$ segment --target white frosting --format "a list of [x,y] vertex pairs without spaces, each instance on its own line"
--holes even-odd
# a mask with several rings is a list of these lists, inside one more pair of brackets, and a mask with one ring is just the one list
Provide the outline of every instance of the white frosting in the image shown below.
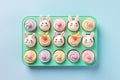
[[43,31],[47,31],[51,28],[50,27],[49,17],[50,19],[49,15],[48,17],[45,18],[47,19],[43,19],[41,15],[40,17],[40,24],[39,25],[41,30]]
[[25,35],[24,42],[27,47],[31,47],[35,46],[36,42],[35,34],[34,33],[31,35],[26,34],[28,33],[23,34]]
[[62,32],[62,33],[58,35],[57,32],[54,32],[54,44],[59,47],[64,45],[65,42],[64,37],[64,32]]
[[94,43],[94,38],[93,40],[94,32],[93,32],[89,35],[85,35],[87,34],[83,33],[83,37],[82,42],[85,47],[92,47]]
[[79,28],[78,17],[76,16],[75,20],[72,20],[72,19],[69,15],[68,20],[69,20],[68,25],[68,29],[72,31],[77,31]]

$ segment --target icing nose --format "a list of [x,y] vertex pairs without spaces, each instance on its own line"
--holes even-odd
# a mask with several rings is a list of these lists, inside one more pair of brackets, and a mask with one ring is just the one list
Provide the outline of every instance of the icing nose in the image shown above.
[[77,36],[72,36],[73,40],[77,41],[75,40],[77,40]]
[[47,36],[42,36],[42,38],[45,42],[47,40]]
[[30,59],[33,57],[31,56],[33,55],[29,54],[26,56]]
[[61,27],[63,25],[60,23],[61,22],[57,23],[58,27]]
[[88,22],[87,25],[91,27],[94,25],[90,22]]
[[46,59],[46,55],[44,53],[42,56],[43,59]]
[[74,54],[73,56],[72,54],[72,58],[76,59],[77,57],[78,56]]
[[86,55],[87,59],[91,59],[90,55],[88,54]]
[[31,28],[32,27],[31,23],[27,23],[26,26],[26,27]]

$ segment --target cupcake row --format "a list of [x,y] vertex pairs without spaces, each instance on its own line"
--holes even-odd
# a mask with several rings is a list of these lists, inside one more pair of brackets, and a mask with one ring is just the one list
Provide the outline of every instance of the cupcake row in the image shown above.
[[50,61],[53,57],[53,60],[57,63],[61,63],[65,62],[66,58],[71,62],[73,63],[77,63],[82,57],[82,61],[88,64],[90,64],[94,62],[94,58],[95,56],[93,51],[91,50],[84,50],[80,55],[80,52],[74,49],[73,49],[69,51],[68,50],[67,57],[63,50],[58,50],[54,51],[53,55],[51,54],[49,50],[44,49],[40,51],[38,55],[36,53],[35,51],[31,50],[26,51],[23,57],[24,57],[24,61],[27,63],[34,63],[36,61],[37,57],[37,55],[41,63],[46,63],[50,62]]
[[[65,21],[61,18],[59,18],[53,21],[55,22],[51,23],[50,21],[50,17],[48,16],[45,18],[44,19],[41,15],[40,17],[39,28],[43,31],[49,31],[51,28],[52,25],[54,28],[54,30],[59,31],[64,31],[67,25],[67,28],[71,31],[78,31],[80,27],[79,16],[77,16],[74,18],[73,19],[70,15],[68,18],[68,22],[66,24]],[[84,20],[83,20],[82,24],[82,28],[86,31],[90,31],[94,30],[95,26],[95,22],[92,18],[88,18]],[[26,21],[24,25],[25,29],[30,32],[33,31],[35,31],[37,27],[37,24],[35,20],[31,19],[30,19]]]
[[[95,42],[94,39],[94,32],[89,33],[91,34],[86,34],[84,31],[82,34],[82,38],[79,32],[75,33],[77,34],[69,34],[67,40],[67,41],[70,46],[74,47],[79,45],[82,39],[82,44],[86,47],[88,48],[93,46],[94,42]],[[37,37],[36,39],[35,33],[31,34],[27,34],[25,31],[24,36],[24,42],[27,47],[34,47],[35,46],[37,42]],[[64,37],[65,33],[63,32],[62,31],[59,35],[56,31],[54,33],[53,42],[55,46],[60,47],[64,46],[65,42],[65,35]],[[40,32],[39,36],[40,35],[38,40],[40,44],[40,45],[45,47],[50,46],[50,45],[52,41],[52,40],[48,32],[44,33],[46,34],[41,34]]]

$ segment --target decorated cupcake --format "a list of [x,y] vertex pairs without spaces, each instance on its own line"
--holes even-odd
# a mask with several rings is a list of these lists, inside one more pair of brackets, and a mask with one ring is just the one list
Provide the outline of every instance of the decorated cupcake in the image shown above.
[[63,31],[64,30],[66,25],[64,20],[62,19],[56,19],[53,24],[55,30],[58,31]]
[[63,63],[64,62],[66,57],[65,58],[65,53],[61,50],[56,50],[53,55],[53,60],[54,58],[55,62],[59,63]]
[[64,36],[64,32],[60,33],[62,34],[57,34],[56,30],[54,33],[54,40],[53,40],[55,45],[58,47],[60,47],[64,45],[65,41]]
[[94,42],[94,32],[91,32],[89,36],[89,34],[85,34],[83,31],[82,36],[83,36],[82,40],[82,44],[86,47],[88,48],[93,46]]
[[24,26],[26,27],[24,28],[28,31],[35,31],[37,27],[36,22],[35,20],[30,19],[26,21]]
[[78,46],[79,45],[81,40],[80,33],[78,32],[79,33],[69,35],[68,40],[69,45],[75,47],[73,46]]
[[40,17],[40,24],[39,25],[41,30],[44,31],[48,31],[50,28],[50,17],[48,16],[47,15],[46,19],[42,19],[44,18],[41,16]]
[[31,50],[29,50],[25,52],[24,57],[24,61],[28,63],[34,63],[36,60],[36,55],[35,51]]
[[89,50],[84,50],[86,51],[83,51],[82,55],[82,59],[84,62],[89,64],[94,62],[94,55],[93,51]]
[[68,53],[68,59],[69,61],[74,63],[78,62],[78,61],[80,58],[80,53],[76,50],[70,50]]
[[78,23],[79,18],[77,15],[74,20],[73,18],[72,20],[72,17],[70,15],[68,18],[68,29],[71,31],[78,31],[79,27],[79,21]]
[[31,34],[28,35],[25,31],[24,36],[24,42],[27,47],[34,47],[36,44],[36,40],[35,33],[34,33],[30,35]]
[[49,51],[47,50],[41,50],[39,54],[39,58],[42,63],[46,63],[50,61],[51,57],[51,55]]
[[51,42],[51,39],[49,35],[48,36],[48,32],[44,33],[46,34],[40,34],[39,41],[40,45],[43,46],[49,46]]
[[82,28],[86,31],[90,31],[94,30],[95,26],[95,23],[93,19],[92,18],[89,18],[85,19],[82,23]]

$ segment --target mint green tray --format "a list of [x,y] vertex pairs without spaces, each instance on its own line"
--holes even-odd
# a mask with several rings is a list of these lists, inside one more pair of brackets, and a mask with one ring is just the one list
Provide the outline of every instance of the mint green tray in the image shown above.
[[[29,17],[25,17],[22,22],[22,60],[25,65],[30,66],[89,66],[94,64],[97,60],[97,40],[98,42],[97,35],[97,22],[95,18],[91,16],[79,16],[79,20],[80,26],[79,30],[77,32],[72,32],[68,30],[67,25],[66,27],[65,31],[64,29],[65,35],[65,42],[64,46],[59,48],[54,45],[53,40],[54,29],[52,24],[53,24],[54,21],[59,18],[62,18],[66,23],[67,24],[68,20],[68,16],[50,16],[51,27],[49,31],[49,34],[52,39],[51,45],[47,47],[42,47],[39,43],[38,38],[39,40],[39,32],[45,34],[43,33],[47,33],[42,31],[41,31],[39,27],[39,21],[40,23],[39,16],[27,16]],[[72,33],[73,34],[77,33],[79,31],[81,36],[82,37],[82,32],[84,32],[88,34],[92,33],[90,32],[86,32],[86,31],[82,29],[82,24],[83,20],[87,19],[85,18],[91,18],[95,21],[96,25],[95,29],[93,30],[94,34],[94,39],[95,41],[93,47],[89,48],[85,48],[82,44],[82,39],[81,40],[80,44],[78,45],[80,46],[75,47],[71,47],[67,42],[68,35]],[[50,51],[53,57],[53,55],[54,51],[58,49],[60,49],[64,51],[66,55],[66,59],[64,63],[60,64],[55,62],[53,58],[52,58],[50,62],[46,63],[41,63],[38,57],[39,52],[43,49],[46,49]],[[27,32],[29,34],[35,33],[35,34],[37,38],[37,43],[35,47],[31,48],[26,47],[26,45],[24,43],[24,32]],[[86,64],[86,63],[82,61],[82,57],[81,53],[85,50],[88,49],[89,49],[93,51],[95,56],[95,59],[93,63],[91,64]],[[23,56],[25,52],[26,51],[28,50],[32,50],[36,51],[37,55],[37,59],[34,63],[30,64],[25,62],[23,58]],[[76,63],[71,63],[67,58],[67,54],[69,50],[72,50],[70,49],[75,49],[79,51],[80,53],[80,60]],[[37,29],[33,32],[29,32],[25,30],[24,25],[25,21],[29,20],[27,19],[32,19],[36,21],[37,23]],[[43,16],[44,19],[47,16]],[[71,16],[74,17],[76,16]]]

